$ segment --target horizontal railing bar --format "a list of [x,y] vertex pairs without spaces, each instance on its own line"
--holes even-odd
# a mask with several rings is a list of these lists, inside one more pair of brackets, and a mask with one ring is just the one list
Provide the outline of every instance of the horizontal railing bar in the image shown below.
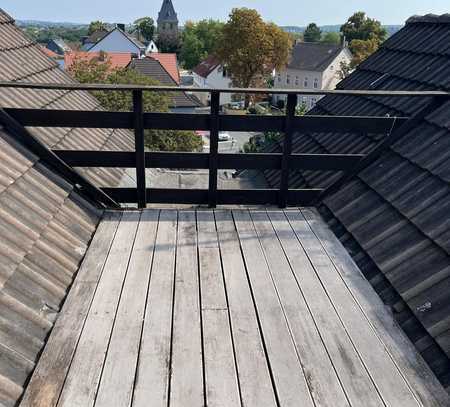
[[198,114],[176,113],[144,113],[144,128],[158,130],[210,130],[210,114]]
[[289,167],[294,170],[298,170],[300,169],[304,170],[327,171],[347,171],[353,168],[359,161],[366,156],[363,154],[292,154],[289,158]]
[[4,110],[24,126],[37,127],[57,127],[80,128],[103,128],[130,129],[134,128],[133,117],[133,112],[118,112],[96,111],[66,110],[23,109],[15,108],[8,108]]
[[221,115],[219,118],[219,127],[221,131],[278,131],[280,132],[284,130],[284,116],[258,115]]
[[[278,197],[279,191],[272,189],[230,189],[230,190],[217,190],[217,204],[226,205],[274,205],[278,203]],[[147,203],[160,204],[166,203],[177,204],[194,204],[199,205],[208,203],[208,189],[175,189],[147,188]],[[288,204],[291,206],[298,206],[307,205],[315,199],[323,189],[299,189],[299,190],[288,190]],[[120,203],[135,203],[137,192],[135,188],[103,188],[103,191]]]
[[[8,108],[4,110],[24,126],[47,127],[94,128],[133,128],[133,114],[129,112],[117,112],[27,109]],[[376,133],[380,134],[390,132],[405,122],[407,118],[402,117],[396,118],[382,117],[348,116],[314,116],[297,116],[294,120],[294,130],[300,132],[355,132]],[[206,114],[152,113],[144,113],[144,128],[148,129],[169,130],[210,130],[210,116]],[[219,119],[219,131],[284,131],[284,116],[254,115],[237,116],[233,115],[221,115]]]
[[[52,150],[56,155],[68,165],[75,167],[98,167],[135,168],[135,152],[97,151]],[[366,155],[358,154],[292,154],[290,158],[290,165],[291,169],[316,170],[349,170],[361,160]],[[145,152],[146,168],[194,169],[209,169],[209,154],[205,153],[175,152]],[[225,153],[218,155],[218,168],[223,169],[249,170],[254,169],[281,169],[281,153],[258,153],[236,154]]]
[[196,92],[209,93],[215,91],[222,93],[262,94],[284,94],[313,95],[342,95],[365,96],[413,97],[430,97],[439,96],[450,97],[450,92],[442,91],[401,91],[379,90],[307,90],[285,89],[275,88],[271,89],[267,88],[203,88],[181,87],[159,86],[129,85],[101,84],[78,84],[74,83],[70,84],[19,82],[0,81],[0,88],[44,89],[63,90],[82,90],[115,91],[132,91],[136,90],[164,92]]

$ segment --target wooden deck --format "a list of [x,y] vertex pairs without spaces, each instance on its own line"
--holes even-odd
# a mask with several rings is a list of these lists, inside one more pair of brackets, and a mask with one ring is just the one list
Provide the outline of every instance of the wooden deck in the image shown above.
[[345,250],[313,208],[299,210],[241,210],[197,211],[157,210],[108,212],[98,229],[23,399],[21,405],[37,407],[186,406],[262,407],[269,406],[450,406],[447,395],[413,347],[397,326]]

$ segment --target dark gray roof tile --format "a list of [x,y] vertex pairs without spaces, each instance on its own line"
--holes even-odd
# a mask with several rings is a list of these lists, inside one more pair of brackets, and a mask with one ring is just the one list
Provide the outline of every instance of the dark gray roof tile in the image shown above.
[[[344,230],[345,243],[360,248],[359,258],[369,258],[372,263],[368,262],[371,277],[384,283],[375,287],[387,301],[394,291],[411,311],[407,321],[399,321],[412,338],[423,340],[425,334],[435,339],[442,349],[431,346],[429,353],[423,353],[432,366],[441,366],[437,371],[443,381],[450,370],[450,346],[450,321],[448,314],[450,307],[450,293],[448,286],[450,269],[450,101],[433,112],[415,128],[382,153],[379,158],[342,187],[339,191],[325,198],[320,211],[327,213],[330,223]],[[427,17],[411,19],[405,27],[386,41],[380,50],[370,57],[337,86],[341,89],[450,90],[450,42],[450,20],[446,17]],[[430,102],[430,98],[420,98],[325,96],[310,114],[381,116],[412,116]],[[338,133],[297,135],[294,144],[294,152],[362,153],[369,151],[385,135],[342,135]],[[291,179],[293,188],[326,186],[330,184],[321,172],[304,171]],[[279,182],[279,173],[266,172],[268,182],[275,187]],[[420,307],[428,300],[433,306],[425,312]],[[420,324],[426,329],[421,331]]]

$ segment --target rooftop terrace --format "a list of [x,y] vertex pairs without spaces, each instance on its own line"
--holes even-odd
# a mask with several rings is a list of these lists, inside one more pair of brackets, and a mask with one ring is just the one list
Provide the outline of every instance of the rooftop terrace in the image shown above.
[[450,398],[400,329],[345,250],[313,208],[297,210],[175,210],[111,211],[105,213],[26,391],[20,406],[46,407],[59,406],[202,406],[448,406]]
[[[78,85],[14,25],[14,20],[0,9],[0,317],[0,407],[37,406],[149,405],[197,405],[286,406],[301,404],[319,406],[448,406],[450,382],[450,133],[449,116],[450,18],[431,16],[412,19],[338,86],[338,91],[301,90],[302,94],[326,95],[307,116],[296,116],[297,91],[281,89],[206,89],[212,96],[211,114],[186,115],[142,111],[142,92],[175,91],[167,87]],[[221,92],[289,94],[285,116],[230,116],[220,113],[218,102]],[[164,153],[144,149],[144,129],[208,130],[211,138],[210,153]],[[225,154],[217,150],[219,131],[279,131],[283,136],[263,154]],[[149,180],[148,168],[201,169],[209,179],[200,188],[183,189]],[[219,181],[221,169],[264,171],[267,187],[239,183],[245,189],[226,189]],[[133,92],[133,112],[105,112],[90,90]],[[129,171],[136,174],[134,183],[123,189],[122,179]],[[180,210],[180,204],[189,204],[189,210]]]

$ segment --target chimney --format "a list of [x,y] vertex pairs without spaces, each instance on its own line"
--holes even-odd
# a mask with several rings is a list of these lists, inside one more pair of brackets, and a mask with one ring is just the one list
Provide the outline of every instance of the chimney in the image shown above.
[[125,32],[125,24],[121,23],[117,23],[116,26],[117,28],[124,32]]

